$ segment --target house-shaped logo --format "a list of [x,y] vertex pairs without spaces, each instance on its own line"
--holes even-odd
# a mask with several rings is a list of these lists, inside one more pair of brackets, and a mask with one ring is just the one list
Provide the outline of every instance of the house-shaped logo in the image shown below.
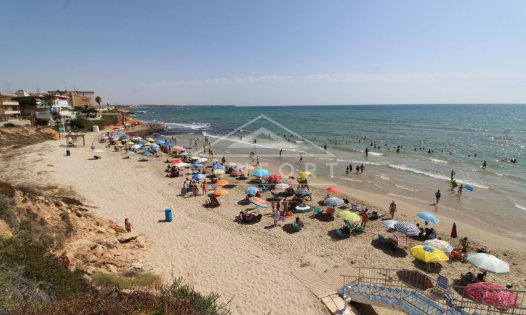
[[286,158],[313,157],[333,158],[334,154],[268,117],[264,115],[260,115],[255,118],[214,141],[209,143],[212,149],[217,148],[228,156],[233,157],[237,156],[246,157],[249,155],[254,155],[264,157],[282,157]]

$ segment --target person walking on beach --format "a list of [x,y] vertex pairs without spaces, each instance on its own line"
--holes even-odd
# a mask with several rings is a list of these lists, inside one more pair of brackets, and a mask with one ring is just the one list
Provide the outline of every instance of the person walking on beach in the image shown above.
[[283,149],[280,149],[279,154],[280,159],[282,156]]
[[301,151],[299,159],[299,163],[302,163],[303,161],[303,154]]
[[363,162],[360,166],[360,173],[363,173],[364,169],[364,167]]
[[397,210],[397,206],[394,200],[393,200],[390,205],[389,207],[389,211],[392,219],[393,217],[394,219],[394,215]]
[[486,169],[487,164],[488,163],[484,160],[482,164],[482,168],[485,169]]
[[125,228],[127,232],[131,232],[132,231],[132,227],[133,227],[131,223],[128,218],[125,218],[125,223],[124,221]]
[[365,156],[367,159],[369,151],[369,150],[367,147],[365,150]]
[[365,229],[367,223],[369,219],[368,214],[368,210],[366,207],[360,214],[362,219],[361,224],[361,228],[364,229]]
[[454,170],[452,170],[451,173],[450,178],[451,176],[451,181],[455,180],[454,179],[454,175],[456,174]]
[[346,174],[349,174],[349,166],[347,166],[346,169]]
[[273,210],[274,223],[274,227],[277,227],[278,226],[278,222],[280,218],[280,211],[278,210]]
[[440,190],[436,190],[438,191],[435,193],[436,202],[435,205],[438,206],[440,198],[441,198],[441,194]]
[[206,181],[203,181],[202,185],[201,186],[203,194],[204,195],[208,194],[207,193],[207,186]]
[[462,193],[463,188],[464,188],[463,184],[460,184],[459,188],[458,186],[458,196],[460,197]]

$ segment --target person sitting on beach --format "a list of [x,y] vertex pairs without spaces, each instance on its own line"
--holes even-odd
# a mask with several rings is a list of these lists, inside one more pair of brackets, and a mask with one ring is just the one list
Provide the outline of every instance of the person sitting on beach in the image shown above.
[[421,226],[420,228],[420,224],[417,223],[416,225],[420,231],[419,235],[417,237],[421,239],[425,238],[425,235],[424,230]]
[[436,232],[434,228],[430,228],[428,233],[426,234],[426,238],[429,239],[435,239],[437,236]]
[[380,215],[377,211],[373,211],[371,215],[369,217],[370,220],[378,220],[378,219],[383,217],[387,214],[382,214]]
[[334,208],[332,207],[328,207],[326,213],[327,216],[329,217],[333,217],[334,212]]
[[127,232],[131,232],[132,231],[132,227],[133,227],[131,223],[128,218],[125,218],[125,223],[124,221],[125,228]]
[[462,252],[465,253],[466,253],[468,248],[469,248],[469,242],[467,237],[464,237],[464,238],[460,240],[460,245],[462,249]]
[[461,278],[464,283],[469,284],[478,282],[478,280],[476,276],[471,272],[467,272],[466,274],[462,274],[461,272]]
[[485,271],[481,273],[478,273],[477,276],[477,280],[481,282],[485,282],[486,280],[487,272]]
[[303,221],[301,221],[299,217],[296,217],[295,223],[302,227],[304,227],[304,225]]

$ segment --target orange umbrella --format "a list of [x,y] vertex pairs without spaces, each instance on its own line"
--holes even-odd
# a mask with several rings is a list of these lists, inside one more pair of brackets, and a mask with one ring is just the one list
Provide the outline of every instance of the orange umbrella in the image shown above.
[[222,179],[218,180],[215,183],[216,186],[224,186],[229,184],[230,183],[226,180]]
[[213,191],[213,195],[215,196],[219,196],[228,195],[228,191],[221,189],[217,189]]
[[331,186],[326,189],[329,193],[336,194],[341,194],[341,190],[340,189],[336,187]]
[[175,159],[170,162],[173,164],[180,163],[184,162],[180,159]]

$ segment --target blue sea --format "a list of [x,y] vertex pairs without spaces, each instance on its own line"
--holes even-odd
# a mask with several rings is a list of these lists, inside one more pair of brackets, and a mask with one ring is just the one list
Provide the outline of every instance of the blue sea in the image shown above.
[[[371,105],[371,106],[198,106],[135,109],[143,112],[135,116],[144,121],[161,123],[170,127],[163,135],[174,136],[182,134],[193,134],[197,136],[221,137],[226,135],[239,141],[254,140],[249,136],[261,130],[272,132],[282,139],[281,143],[266,141],[265,137],[258,138],[258,144],[266,145],[276,151],[284,148],[289,151],[305,152],[307,160],[311,144],[321,147],[325,146],[335,155],[331,158],[315,157],[320,160],[331,159],[339,164],[334,179],[343,185],[349,185],[359,189],[377,192],[429,205],[435,191],[439,188],[444,193],[441,204],[473,217],[477,221],[488,223],[503,233],[526,238],[526,126],[526,105]],[[448,192],[451,169],[455,171],[456,182],[470,185],[475,189],[471,192],[464,190],[461,199]],[[363,163],[366,169],[363,175],[345,175],[345,166],[349,163]],[[487,169],[480,168],[483,161],[487,162]],[[518,161],[514,164],[505,161],[512,158]],[[366,159],[364,151],[368,147],[369,155]]]

